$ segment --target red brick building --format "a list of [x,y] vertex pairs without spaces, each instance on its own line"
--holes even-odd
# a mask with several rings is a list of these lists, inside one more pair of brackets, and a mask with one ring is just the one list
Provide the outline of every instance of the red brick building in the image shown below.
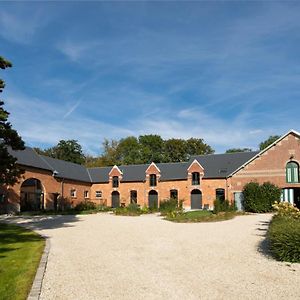
[[176,163],[164,163],[93,168],[86,168],[80,165],[39,155],[32,148],[27,148],[23,151],[10,151],[18,159],[18,163],[25,171],[23,178],[13,186],[5,186],[0,188],[0,211],[11,211],[49,209],[53,209],[62,203],[61,198],[65,199],[64,204],[72,206],[84,200],[91,200],[96,203],[116,207],[134,202],[142,206],[158,206],[162,200],[172,197],[182,200],[185,208],[200,209],[213,209],[213,200],[217,197],[234,201],[240,209],[243,187],[247,182],[254,181],[261,183],[268,181],[276,184],[283,189],[282,199],[299,205],[300,193],[299,173],[300,153],[300,134],[294,131],[290,131],[264,150],[260,152],[203,155],[192,157],[188,162]]

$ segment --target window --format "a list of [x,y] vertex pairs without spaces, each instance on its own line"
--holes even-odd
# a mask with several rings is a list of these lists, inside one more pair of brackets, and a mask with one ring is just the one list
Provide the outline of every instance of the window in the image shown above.
[[178,191],[176,189],[172,189],[171,191],[170,189],[170,198],[178,200]]
[[102,191],[96,191],[95,194],[96,199],[97,198],[101,198],[102,196]]
[[221,188],[217,189],[216,190],[216,199],[219,199],[221,201],[225,201],[225,190]]
[[132,190],[131,192],[130,190],[130,203],[138,204],[137,203],[137,191],[136,190]]
[[76,189],[71,189],[70,194],[71,197],[74,198],[76,197]]
[[200,183],[200,173],[198,172],[193,172],[192,175],[192,185],[199,185]]
[[299,181],[299,165],[295,162],[288,162],[286,166],[286,179],[287,183],[298,183]]
[[151,174],[150,177],[150,186],[152,187],[157,185],[157,176],[155,174]]
[[84,198],[89,198],[89,192],[88,191],[84,191]]
[[113,187],[115,188],[119,187],[119,180],[118,176],[113,176],[112,183]]

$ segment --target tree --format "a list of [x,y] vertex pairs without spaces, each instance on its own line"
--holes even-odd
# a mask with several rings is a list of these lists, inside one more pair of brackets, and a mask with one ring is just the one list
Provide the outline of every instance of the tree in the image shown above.
[[129,136],[129,137],[121,139],[118,144],[116,150],[117,160],[122,164],[128,165],[129,164],[138,164],[142,162],[141,155],[141,148],[139,142],[137,138],[133,136]]
[[230,153],[245,152],[250,152],[253,150],[250,148],[233,148],[226,150],[226,153]]
[[154,135],[150,134],[152,135],[143,135],[139,136],[138,140],[141,148],[141,159],[143,163],[149,163],[154,162],[158,163],[164,161],[164,140],[158,135]]
[[[25,147],[22,138],[18,135],[17,131],[12,128],[12,126],[8,120],[9,112],[4,109],[4,102],[0,100],[0,163],[0,184],[12,185],[16,183],[23,173],[24,171],[19,168],[16,163],[17,159],[15,158],[9,153],[8,148],[9,147],[14,150],[24,150]],[[11,63],[0,56],[0,68],[4,70],[5,68],[13,67]],[[0,92],[1,94],[5,86],[5,82],[0,78]]]
[[185,140],[181,139],[170,139],[165,141],[165,149],[164,154],[165,152],[164,161],[167,162],[180,162],[187,161],[187,144]]
[[278,139],[281,137],[277,135],[272,135],[274,136],[268,136],[270,137],[266,140],[260,143],[259,146],[260,151],[261,151],[266,148],[273,143]]
[[188,156],[196,155],[213,154],[214,152],[214,150],[208,144],[204,143],[203,139],[195,138],[191,138],[186,141],[187,148],[187,152]]
[[85,161],[85,157],[83,153],[81,145],[75,140],[60,140],[58,144],[55,146],[44,150],[38,149],[40,148],[35,148],[38,154],[42,154],[51,157],[79,164],[83,164]]

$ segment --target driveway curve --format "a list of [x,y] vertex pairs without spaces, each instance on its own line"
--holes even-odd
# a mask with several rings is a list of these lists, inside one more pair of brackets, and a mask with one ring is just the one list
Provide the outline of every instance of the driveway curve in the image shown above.
[[272,215],[266,214],[241,216],[229,221],[214,223],[179,224],[166,221],[155,215],[146,215],[138,217],[122,217],[106,213],[97,215],[75,216],[27,217],[28,218],[10,217],[5,220],[23,224],[50,238],[51,246],[42,288],[41,299],[182,299],[300,299],[300,264],[280,263],[269,257],[265,251],[265,234]]

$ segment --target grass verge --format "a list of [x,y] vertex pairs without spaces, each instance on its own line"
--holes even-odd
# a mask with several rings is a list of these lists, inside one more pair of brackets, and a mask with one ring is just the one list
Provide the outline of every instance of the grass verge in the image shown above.
[[166,220],[174,222],[183,223],[205,222],[214,222],[228,220],[233,218],[237,215],[241,215],[241,213],[233,212],[221,212],[217,214],[215,214],[210,211],[206,211],[199,210],[195,211],[192,211],[183,213],[175,214],[169,213],[165,218]]
[[268,232],[268,237],[270,245],[270,251],[274,258],[281,261],[294,262],[300,262],[300,219],[293,218],[288,216],[275,215],[272,220]]
[[0,262],[1,260],[0,269],[0,298],[8,300],[21,300],[26,299],[31,288],[35,274],[41,258],[45,244],[45,240],[37,234],[31,231],[18,226],[5,224],[0,224]]

